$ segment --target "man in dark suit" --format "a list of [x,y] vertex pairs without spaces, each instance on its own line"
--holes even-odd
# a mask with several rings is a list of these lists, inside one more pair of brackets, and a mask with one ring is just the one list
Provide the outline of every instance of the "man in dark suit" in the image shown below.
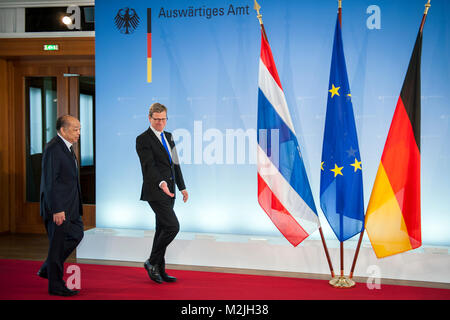
[[40,191],[40,213],[43,218],[49,240],[48,257],[38,272],[39,277],[48,278],[48,290],[50,295],[73,296],[79,291],[68,289],[63,280],[64,262],[77,246],[83,237],[82,207],[81,192],[78,175],[79,171],[76,157],[72,145],[78,141],[80,134],[80,122],[72,116],[66,115],[58,118],[56,124],[57,134],[45,147],[42,160],[42,171]]
[[175,200],[175,184],[183,195],[183,201],[186,202],[188,198],[188,194],[186,190],[174,142],[171,133],[164,131],[167,121],[167,108],[163,105],[159,103],[155,103],[150,107],[149,115],[150,128],[137,137],[136,142],[136,149],[140,160],[143,177],[143,181],[141,195],[140,199],[148,202],[155,214],[156,225],[154,238],[150,258],[143,264],[149,275],[150,279],[158,283],[167,282],[173,282],[177,279],[168,275],[165,270],[165,261],[164,257],[167,247],[175,237],[179,230],[179,222],[173,209]]

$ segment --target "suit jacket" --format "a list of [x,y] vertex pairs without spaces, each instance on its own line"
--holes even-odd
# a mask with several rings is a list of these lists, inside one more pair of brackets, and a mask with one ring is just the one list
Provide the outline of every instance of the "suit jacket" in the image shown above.
[[139,157],[143,176],[143,181],[140,200],[149,201],[156,201],[167,200],[171,198],[163,192],[159,185],[161,181],[166,181],[171,192],[175,194],[175,184],[179,190],[184,190],[185,186],[174,142],[171,133],[164,131],[164,134],[171,150],[172,156],[172,164],[166,150],[154,133],[150,127],[136,138],[136,150]]
[[46,220],[53,219],[53,214],[63,211],[65,212],[66,219],[72,221],[77,219],[83,214],[82,209],[81,189],[80,186],[77,167],[74,157],[62,139],[58,135],[46,144],[43,154],[42,161],[42,170],[40,190],[40,214]]

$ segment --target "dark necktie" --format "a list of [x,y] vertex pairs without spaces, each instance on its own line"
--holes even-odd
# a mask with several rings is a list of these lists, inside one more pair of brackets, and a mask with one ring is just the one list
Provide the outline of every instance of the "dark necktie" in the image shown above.
[[76,167],[78,167],[77,160],[76,156],[74,152],[73,146],[70,146],[70,150],[75,162]]
[[161,133],[161,137],[162,143],[164,147],[165,148],[167,153],[169,157],[170,163],[172,163],[172,160],[168,147],[164,138],[164,135],[162,131]]

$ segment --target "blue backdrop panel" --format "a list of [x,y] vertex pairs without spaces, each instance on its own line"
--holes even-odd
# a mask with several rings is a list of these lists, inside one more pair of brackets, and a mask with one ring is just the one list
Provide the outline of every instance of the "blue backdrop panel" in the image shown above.
[[[281,235],[257,203],[256,156],[257,83],[260,43],[260,29],[252,1],[96,0],[96,205],[97,227],[154,229],[154,216],[147,203],[139,201],[142,179],[139,161],[135,149],[135,137],[148,128],[148,108],[154,102],[164,103],[169,108],[167,130],[173,132],[190,198],[186,204],[179,199],[175,207],[182,231],[266,235]],[[365,207],[368,202],[383,148],[422,16],[425,1],[347,0],[344,4],[342,29],[345,54],[362,159]],[[319,199],[320,163],[337,1],[261,0],[263,19],[302,151],[316,205]],[[422,227],[424,244],[449,245],[450,172],[449,91],[450,76],[449,59],[450,3],[445,0],[434,0],[424,30],[422,61]],[[127,34],[117,28],[115,18],[119,9],[132,8],[139,18],[139,24]],[[147,8],[151,8],[152,52],[152,83],[147,82]],[[334,237],[319,209],[325,234],[330,240]]]

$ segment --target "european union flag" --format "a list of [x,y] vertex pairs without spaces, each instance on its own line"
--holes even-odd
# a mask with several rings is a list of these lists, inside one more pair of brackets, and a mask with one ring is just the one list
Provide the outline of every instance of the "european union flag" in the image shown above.
[[334,41],[329,84],[327,107],[322,154],[320,190],[320,202],[322,210],[339,241],[344,241],[361,232],[364,227],[364,208],[362,174],[362,163],[359,149],[356,129],[344,55],[340,22],[337,18]]

